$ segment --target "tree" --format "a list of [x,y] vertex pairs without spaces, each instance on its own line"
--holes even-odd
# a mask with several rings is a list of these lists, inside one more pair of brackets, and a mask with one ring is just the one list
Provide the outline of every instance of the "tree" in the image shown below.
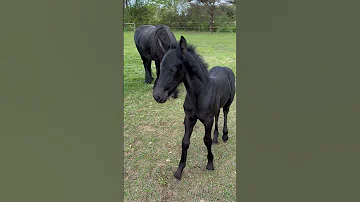
[[124,0],[124,6],[123,4],[124,8],[126,8],[130,6],[129,0]]
[[210,32],[213,32],[214,19],[215,15],[216,8],[216,4],[220,2],[220,0],[190,0],[190,3],[196,3],[202,5],[204,5],[206,10],[209,15],[209,26]]
[[135,2],[131,5],[130,3],[129,6],[125,8],[124,13],[124,22],[131,22],[136,23],[136,25],[148,24],[148,23],[152,21],[152,19],[157,11],[157,6],[153,4],[150,4],[145,1],[141,0],[135,0]]

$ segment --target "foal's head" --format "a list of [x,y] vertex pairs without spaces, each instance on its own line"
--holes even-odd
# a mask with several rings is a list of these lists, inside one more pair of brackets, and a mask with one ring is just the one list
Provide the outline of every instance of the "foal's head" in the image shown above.
[[174,45],[167,51],[160,65],[160,74],[156,85],[153,91],[153,96],[156,101],[160,103],[164,103],[176,88],[183,80],[186,74],[186,70],[184,64],[185,55],[187,51],[187,44],[185,39],[182,35],[178,46]]

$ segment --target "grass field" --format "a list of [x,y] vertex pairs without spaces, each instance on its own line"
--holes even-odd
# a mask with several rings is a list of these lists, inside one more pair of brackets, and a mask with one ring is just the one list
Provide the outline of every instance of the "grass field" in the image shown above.
[[[236,113],[236,99],[231,106],[228,118],[229,141],[225,143],[221,141],[223,122],[223,114],[221,110],[219,121],[219,144],[212,146],[215,171],[206,171],[207,157],[207,151],[203,142],[204,128],[199,120],[195,126],[187,158],[187,163],[180,182],[172,176],[178,165],[181,154],[181,144],[184,132],[183,120],[184,118],[183,103],[186,91],[182,83],[180,87],[179,99],[170,98],[165,104],[159,104],[152,98],[152,90],[153,84],[144,84],[144,68],[140,57],[136,49],[133,38],[133,32],[124,32],[124,159],[124,201],[236,201]],[[230,67],[236,75],[236,33],[208,33],[186,32],[173,32],[178,40],[182,34],[186,38],[187,42],[196,46],[198,52],[209,65],[209,69],[217,65]],[[156,77],[154,61],[152,67],[153,76]]]

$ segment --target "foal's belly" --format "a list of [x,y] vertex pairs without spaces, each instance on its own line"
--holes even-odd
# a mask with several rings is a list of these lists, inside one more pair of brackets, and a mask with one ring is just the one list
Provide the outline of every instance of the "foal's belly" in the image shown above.
[[199,103],[197,107],[197,111],[196,115],[199,120],[203,122],[204,121],[208,120],[213,119],[213,118],[220,109],[221,107],[216,103],[211,102],[211,103],[204,104]]

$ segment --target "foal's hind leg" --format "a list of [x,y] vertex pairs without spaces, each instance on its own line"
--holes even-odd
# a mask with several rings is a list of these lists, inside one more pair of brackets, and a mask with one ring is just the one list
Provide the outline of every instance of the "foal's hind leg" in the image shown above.
[[226,143],[228,139],[228,135],[227,120],[227,116],[229,111],[229,107],[231,106],[224,106],[223,108],[224,120],[223,133],[223,137],[222,135],[223,142],[225,142]]
[[211,133],[214,120],[214,118],[211,118],[203,122],[204,126],[205,126],[205,130],[204,143],[207,148],[208,152],[207,159],[208,157],[208,162],[206,168],[209,170],[214,170],[213,161],[213,157],[214,159],[211,149],[212,144]]
[[142,58],[145,71],[145,83],[149,84],[152,83],[153,79],[151,72],[151,60],[150,60],[146,58],[142,55],[141,54],[141,58]]
[[219,136],[218,127],[218,121],[220,110],[218,110],[217,114],[215,116],[215,125],[214,134],[212,142],[213,144],[217,144],[218,142],[218,134]]
[[[228,101],[223,108],[224,119],[223,136],[222,135],[223,142],[227,142],[228,138],[228,134],[227,121],[227,117],[230,107],[231,103],[232,104],[234,98],[234,94],[233,92],[230,96],[229,100]],[[233,88],[234,90],[234,85]]]

